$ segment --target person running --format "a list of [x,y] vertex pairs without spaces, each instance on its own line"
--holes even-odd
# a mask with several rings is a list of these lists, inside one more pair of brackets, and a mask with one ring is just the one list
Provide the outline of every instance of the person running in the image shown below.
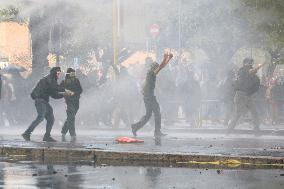
[[152,62],[150,68],[147,73],[145,84],[143,90],[143,96],[146,112],[146,114],[136,123],[131,125],[133,135],[137,137],[137,131],[140,129],[148,122],[152,115],[152,113],[154,113],[155,121],[155,129],[154,136],[156,137],[160,137],[166,135],[161,132],[161,116],[159,103],[157,101],[156,97],[154,93],[156,82],[156,77],[161,70],[168,64],[173,55],[169,53],[165,53],[164,56],[162,63],[160,65],[156,62]]

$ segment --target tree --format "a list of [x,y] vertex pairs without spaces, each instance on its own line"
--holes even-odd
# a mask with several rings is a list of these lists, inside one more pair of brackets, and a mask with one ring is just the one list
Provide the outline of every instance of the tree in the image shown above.
[[259,40],[260,45],[270,53],[271,57],[271,63],[269,67],[267,75],[271,76],[277,64],[283,64],[284,62],[280,57],[280,52],[282,48],[283,50],[284,44],[284,2],[280,0],[256,0],[252,1],[248,0],[242,0],[243,4],[247,11],[245,12],[244,17],[246,17],[249,22],[250,26],[261,36],[261,40]]
[[111,43],[112,29],[111,21],[112,17],[111,12],[111,1],[99,3],[96,0],[87,2],[92,6],[84,6],[78,2],[62,0],[63,1],[24,1],[18,5],[12,5],[0,10],[0,19],[3,21],[14,21],[19,22],[23,20],[28,23],[32,42],[32,61],[33,73],[40,74],[44,72],[44,68],[48,66],[47,57],[49,53],[57,54],[57,57],[62,56],[69,61],[73,61],[74,56],[78,58],[83,62],[86,62],[90,53],[96,49],[99,44],[107,44]]

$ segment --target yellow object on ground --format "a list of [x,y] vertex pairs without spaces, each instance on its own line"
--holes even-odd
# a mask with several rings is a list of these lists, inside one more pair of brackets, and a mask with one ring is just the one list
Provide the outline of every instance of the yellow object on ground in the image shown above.
[[192,164],[209,165],[224,165],[228,167],[235,168],[233,167],[238,167],[242,165],[246,165],[263,166],[282,166],[280,167],[284,166],[284,164],[273,164],[257,163],[245,163],[238,160],[232,159],[227,159],[229,160],[220,161],[204,162],[193,161],[183,162],[177,162],[178,164],[189,163],[187,164]]

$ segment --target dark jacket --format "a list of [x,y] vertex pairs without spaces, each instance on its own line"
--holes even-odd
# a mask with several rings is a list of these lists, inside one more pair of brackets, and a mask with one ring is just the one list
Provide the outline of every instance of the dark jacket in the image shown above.
[[259,88],[260,84],[260,80],[256,74],[249,74],[251,67],[244,66],[240,68],[238,72],[236,83],[235,82],[236,91],[240,91],[244,92],[248,95],[250,96],[257,92]]
[[66,96],[65,99],[68,100],[79,100],[80,96],[83,91],[82,87],[81,86],[80,81],[75,77],[72,78],[68,76],[66,76],[65,81],[64,79],[60,85],[61,87],[65,87],[64,88],[69,90],[75,93],[73,96]]
[[143,94],[144,98],[148,98],[156,96],[154,95],[154,91],[156,82],[156,76],[153,70],[149,70],[147,73],[147,74],[145,82],[143,89]]
[[56,71],[51,70],[50,74],[41,79],[40,80],[37,84],[32,91],[31,95],[32,99],[42,99],[47,102],[49,102],[49,97],[51,97],[55,99],[58,99],[63,98],[63,94],[59,94],[62,93],[66,90],[62,86],[58,85],[56,75]]

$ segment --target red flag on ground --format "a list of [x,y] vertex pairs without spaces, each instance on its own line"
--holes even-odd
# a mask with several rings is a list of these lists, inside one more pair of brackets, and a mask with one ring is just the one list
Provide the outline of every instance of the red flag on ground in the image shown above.
[[119,143],[143,143],[144,141],[139,139],[127,137],[120,137],[115,140]]

